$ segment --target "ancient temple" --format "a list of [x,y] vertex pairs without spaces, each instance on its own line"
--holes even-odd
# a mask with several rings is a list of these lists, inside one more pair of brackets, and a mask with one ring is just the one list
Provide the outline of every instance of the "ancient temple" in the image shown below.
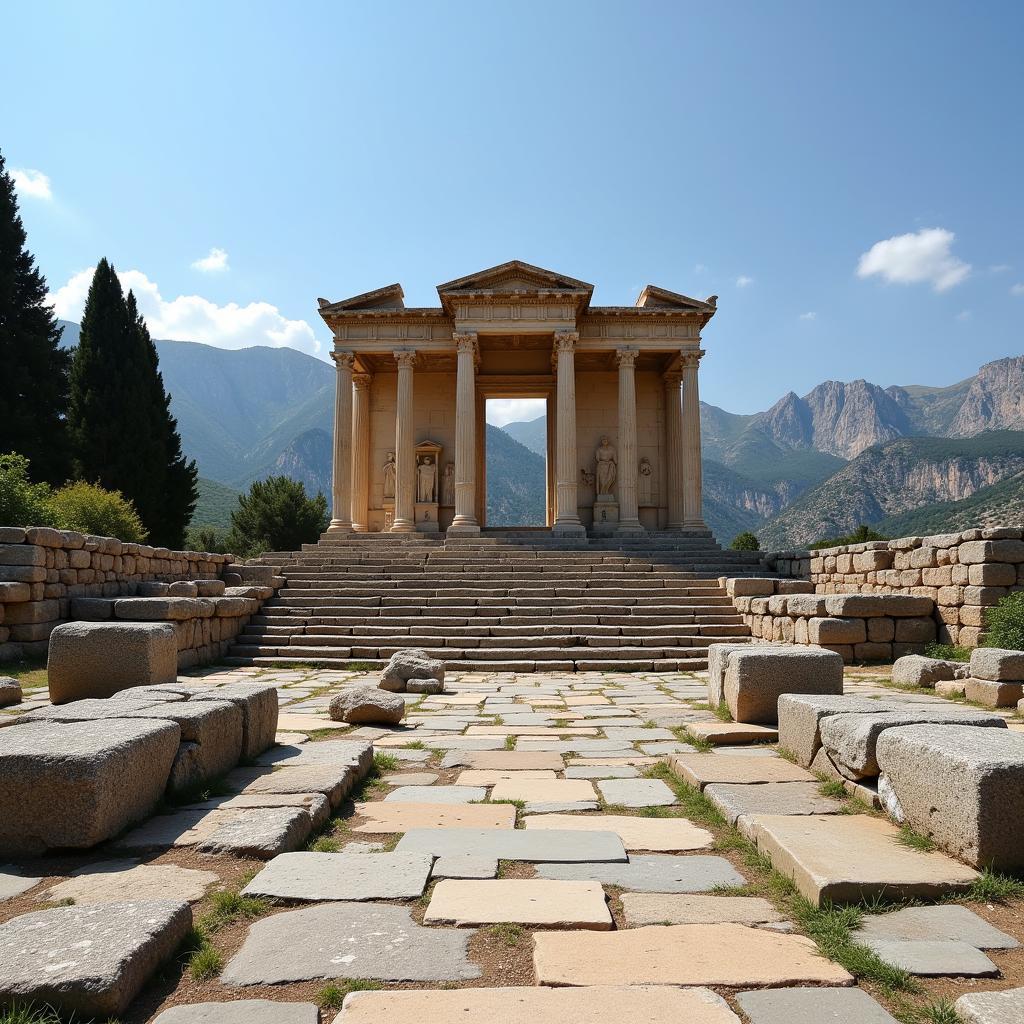
[[485,401],[490,398],[539,398],[547,401],[547,525],[557,535],[599,534],[638,535],[653,531],[707,532],[702,516],[698,371],[702,330],[716,312],[716,296],[701,301],[648,284],[632,306],[591,306],[593,285],[515,260],[438,286],[439,307],[406,307],[399,283],[336,302],[319,299],[320,314],[332,331],[337,377],[333,464],[333,508],[330,532],[447,533],[448,537],[478,534],[485,523]]

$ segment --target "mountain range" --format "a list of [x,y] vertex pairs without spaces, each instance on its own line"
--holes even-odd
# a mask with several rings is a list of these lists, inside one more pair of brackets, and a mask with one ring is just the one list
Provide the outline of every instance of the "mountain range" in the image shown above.
[[[861,523],[897,525],[918,513],[920,522],[944,515],[1019,515],[1024,490],[1024,355],[988,362],[976,375],[946,387],[896,386],[884,388],[864,380],[823,382],[802,397],[790,392],[763,412],[741,416],[702,402],[705,518],[723,544],[747,529],[772,546],[794,546],[849,532]],[[329,493],[335,370],[327,363],[291,349],[262,347],[228,350],[188,341],[156,340],[160,366],[186,451],[199,465],[202,494],[195,522],[221,524],[237,493],[264,476],[283,473],[302,481],[311,492]],[[487,429],[488,521],[495,526],[542,522],[545,496],[546,421],[541,417]],[[78,325],[63,320],[65,346],[77,345]]]

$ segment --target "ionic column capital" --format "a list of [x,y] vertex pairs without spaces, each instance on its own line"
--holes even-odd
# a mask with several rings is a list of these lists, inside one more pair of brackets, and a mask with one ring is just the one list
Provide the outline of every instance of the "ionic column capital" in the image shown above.
[[351,372],[353,370],[355,361],[355,354],[350,351],[332,351],[331,356],[335,363],[338,370],[344,369]]
[[399,369],[410,369],[415,365],[417,353],[412,349],[396,349],[393,354]]
[[368,389],[372,382],[373,378],[372,374],[366,373],[353,373],[353,385],[357,391],[364,391]]

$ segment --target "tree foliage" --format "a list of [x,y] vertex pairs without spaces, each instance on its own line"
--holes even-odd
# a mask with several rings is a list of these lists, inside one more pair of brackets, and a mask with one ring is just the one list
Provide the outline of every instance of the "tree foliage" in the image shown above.
[[47,285],[26,245],[26,234],[19,214],[13,179],[5,170],[4,158],[0,153],[0,449],[19,452],[31,461],[39,478],[55,485],[64,481],[70,470],[64,417],[67,399],[69,354],[59,348],[61,330],[50,307],[46,303]]
[[237,555],[248,556],[269,550],[298,550],[303,543],[313,543],[326,528],[328,523],[326,498],[321,494],[309,499],[302,483],[283,476],[273,476],[252,484],[248,493],[240,496],[237,509],[232,514],[232,528],[228,540],[229,549]]
[[741,551],[760,551],[760,544],[756,535],[748,530],[737,535],[732,541],[730,546],[732,550]]
[[891,539],[874,530],[866,524],[862,524],[848,536],[822,539],[808,545],[809,550],[815,550],[846,545]]
[[97,535],[115,537],[123,541],[141,543],[147,539],[147,532],[132,503],[119,492],[106,490],[100,486],[82,481],[77,481],[69,484],[55,492],[50,499],[51,524],[59,528]]
[[1024,650],[1024,591],[1018,591],[1002,597],[996,605],[987,609],[985,613],[985,631],[983,643],[986,647],[1016,650]]
[[52,489],[45,483],[33,483],[30,478],[30,464],[28,459],[20,453],[12,452],[0,455],[0,526],[24,527],[28,526],[51,525],[49,503]]

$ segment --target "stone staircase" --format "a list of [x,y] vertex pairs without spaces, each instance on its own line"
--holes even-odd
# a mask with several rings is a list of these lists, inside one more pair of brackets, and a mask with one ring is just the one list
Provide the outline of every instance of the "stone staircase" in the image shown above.
[[635,539],[560,539],[546,531],[494,532],[448,542],[442,536],[363,534],[327,537],[299,552],[271,552],[259,558],[287,582],[237,638],[226,661],[246,665],[286,665],[291,662],[381,663],[402,647],[421,647],[459,671],[689,670],[707,667],[706,647],[725,638],[742,641],[751,634],[717,580],[721,576],[764,574],[757,553],[723,551],[709,534],[657,534]]

